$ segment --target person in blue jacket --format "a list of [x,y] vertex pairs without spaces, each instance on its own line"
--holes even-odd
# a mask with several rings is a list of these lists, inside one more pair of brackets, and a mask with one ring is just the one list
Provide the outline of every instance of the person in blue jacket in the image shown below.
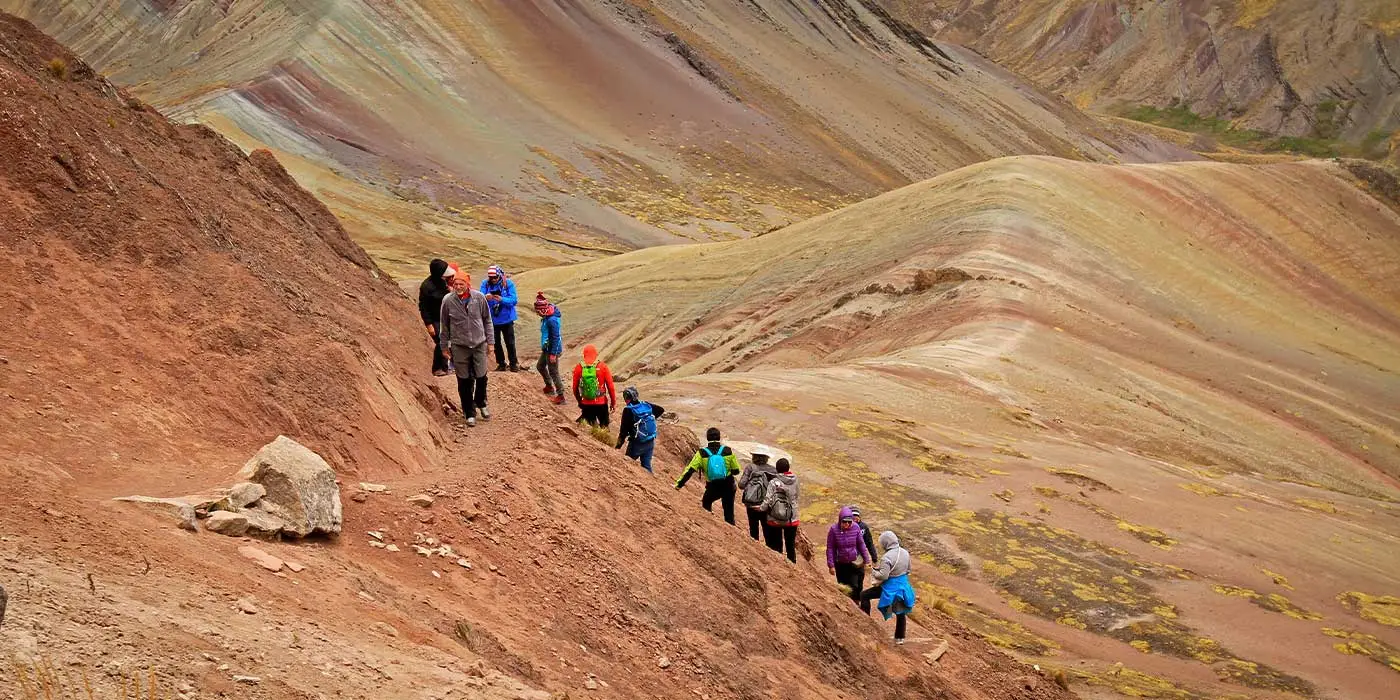
[[565,391],[559,372],[559,358],[563,351],[561,322],[562,314],[556,305],[548,301],[543,292],[539,291],[533,308],[541,318],[540,336],[541,354],[536,367],[545,382],[544,393],[551,397],[553,404],[562,405],[566,403]]
[[[515,283],[508,279],[503,270],[497,265],[493,265],[487,269],[487,279],[481,284],[480,292],[486,296],[494,325],[495,355],[497,362],[496,371],[520,372],[516,348],[514,323],[517,318],[517,293]],[[507,369],[507,355],[510,361]]]

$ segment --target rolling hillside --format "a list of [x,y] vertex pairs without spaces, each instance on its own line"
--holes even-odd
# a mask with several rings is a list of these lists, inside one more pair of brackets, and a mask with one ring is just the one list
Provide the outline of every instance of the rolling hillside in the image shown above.
[[[805,518],[820,524],[840,502],[862,502],[880,525],[907,529],[939,571],[927,576],[930,594],[961,602],[986,635],[1046,664],[1089,659],[1084,682],[1112,687],[1122,676],[1100,673],[1115,661],[1212,698],[1230,692],[1372,699],[1392,679],[1396,633],[1346,607],[1348,591],[1377,596],[1399,584],[1394,546],[1400,533],[1400,287],[1400,215],[1343,166],[1310,162],[1256,167],[1217,163],[1106,166],[1043,158],[1013,158],[972,166],[752,240],[643,251],[577,266],[526,273],[520,286],[550,290],[561,302],[571,342],[598,342],[605,358],[667,406],[682,406],[697,428],[711,421],[792,451],[816,488]],[[1374,661],[1333,651],[1339,629],[1371,636]]]

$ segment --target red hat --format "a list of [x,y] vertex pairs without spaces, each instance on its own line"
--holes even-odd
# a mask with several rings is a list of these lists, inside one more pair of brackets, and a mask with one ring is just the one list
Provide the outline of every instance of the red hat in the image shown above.
[[546,299],[543,291],[538,291],[534,306],[535,310],[542,315],[550,315],[550,310],[553,305]]

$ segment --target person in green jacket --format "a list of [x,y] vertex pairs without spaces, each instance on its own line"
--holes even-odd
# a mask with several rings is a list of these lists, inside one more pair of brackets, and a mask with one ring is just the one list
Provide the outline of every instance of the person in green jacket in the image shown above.
[[731,449],[720,442],[721,434],[718,428],[711,427],[707,430],[706,437],[708,444],[699,450],[691,460],[676,483],[676,490],[682,489],[692,474],[700,473],[705,479],[705,490],[702,500],[702,508],[712,512],[712,506],[716,500],[721,501],[725,522],[735,525],[734,506],[736,491],[736,477],[741,471],[736,457]]

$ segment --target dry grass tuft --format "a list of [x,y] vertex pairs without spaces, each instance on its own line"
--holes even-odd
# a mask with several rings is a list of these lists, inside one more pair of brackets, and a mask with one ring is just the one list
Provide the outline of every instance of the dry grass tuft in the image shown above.
[[119,688],[116,693],[96,691],[85,669],[78,671],[76,676],[57,669],[47,657],[26,664],[11,656],[11,667],[19,694],[15,696],[23,700],[95,700],[99,698],[115,700],[162,700],[167,697],[160,691],[154,668],[146,671],[144,680],[140,672],[129,675],[123,674],[118,678]]
[[69,76],[69,68],[67,63],[61,58],[56,57],[50,60],[47,64],[46,69],[55,79],[66,81]]
[[593,438],[600,443],[608,447],[612,447],[613,443],[613,438],[608,428],[604,427],[592,427],[590,433]]
[[1065,690],[1069,690],[1069,683],[1067,673],[1062,669],[1056,669],[1052,675],[1052,680],[1060,687]]

